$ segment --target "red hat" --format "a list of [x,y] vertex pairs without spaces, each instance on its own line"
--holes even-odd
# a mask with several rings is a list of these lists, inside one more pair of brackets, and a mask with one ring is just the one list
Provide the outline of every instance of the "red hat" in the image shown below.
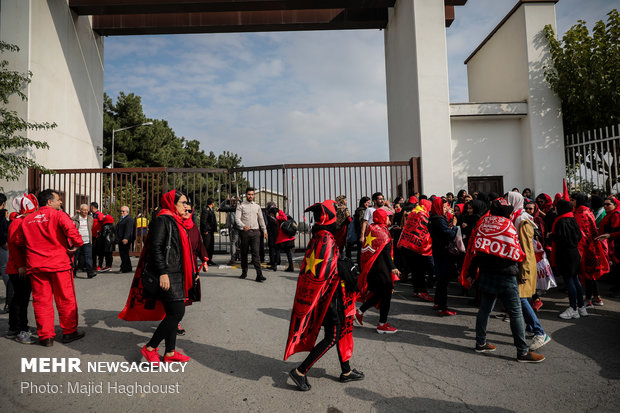
[[322,203],[316,203],[306,209],[304,212],[313,212],[316,225],[330,225],[336,222],[336,201],[332,200],[327,200]]
[[13,200],[12,204],[15,211],[21,215],[34,212],[38,209],[38,200],[34,194],[25,194],[21,197],[18,197]]
[[418,198],[414,196],[411,196],[408,200],[409,203],[414,204],[418,203]]

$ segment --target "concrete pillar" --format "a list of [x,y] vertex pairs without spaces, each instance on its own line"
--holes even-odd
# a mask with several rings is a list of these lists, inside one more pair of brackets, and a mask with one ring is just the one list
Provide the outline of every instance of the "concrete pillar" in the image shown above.
[[566,173],[564,149],[564,134],[560,100],[550,88],[544,77],[544,66],[550,64],[550,54],[547,41],[544,36],[542,31],[545,25],[550,24],[556,32],[555,0],[547,3],[526,3],[521,6],[524,10],[525,18],[525,41],[527,53],[528,103],[528,115],[526,119],[527,124],[524,142],[528,150],[527,154],[531,160],[533,191],[537,193],[544,192],[551,194],[562,191],[562,180]]
[[389,144],[390,160],[407,160],[412,157],[421,157],[422,191],[427,194],[443,194],[454,190],[452,170],[450,113],[444,0],[397,0],[394,8],[389,10],[389,20],[385,33],[385,49],[388,119]]

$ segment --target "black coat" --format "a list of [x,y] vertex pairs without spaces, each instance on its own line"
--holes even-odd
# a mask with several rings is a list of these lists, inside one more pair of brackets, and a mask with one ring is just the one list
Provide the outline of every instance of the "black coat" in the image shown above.
[[173,219],[165,215],[161,215],[154,219],[151,224],[148,237],[146,261],[146,270],[157,278],[161,275],[168,274],[171,288],[167,291],[161,291],[159,298],[165,301],[179,301],[185,299],[185,285],[183,271],[181,235],[188,237],[187,231],[180,235],[178,226]]
[[206,232],[217,232],[217,222],[216,217],[214,212],[211,208],[207,207],[202,210],[200,221],[200,231],[202,235]]
[[455,238],[457,233],[457,227],[449,228],[448,223],[445,217],[438,215],[431,215],[429,221],[429,231],[432,241],[432,247],[433,257],[452,260],[452,257],[448,250],[448,247]]
[[123,239],[127,239],[130,243],[133,241],[134,233],[135,222],[132,217],[128,214],[127,216],[119,221],[116,226],[116,243],[121,244]]
[[112,223],[108,223],[103,225],[96,240],[96,246],[100,252],[109,253],[114,251],[115,247],[115,232],[114,227]]
[[574,218],[561,218],[555,225],[554,230],[550,237],[554,243],[552,248],[555,248],[555,267],[557,273],[564,276],[570,276],[577,275],[579,271],[581,261],[581,257],[578,248],[578,244],[582,236],[579,226]]

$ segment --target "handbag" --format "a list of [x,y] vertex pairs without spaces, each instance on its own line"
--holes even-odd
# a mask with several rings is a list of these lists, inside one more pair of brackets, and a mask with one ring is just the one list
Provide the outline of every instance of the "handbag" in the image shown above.
[[450,254],[454,256],[457,256],[462,253],[466,253],[466,249],[463,240],[462,232],[460,226],[457,226],[457,232],[455,237],[448,245],[447,249]]
[[192,301],[201,301],[201,290],[200,279],[198,278],[198,274],[195,274],[193,278],[193,282],[192,286],[188,291],[188,298]]

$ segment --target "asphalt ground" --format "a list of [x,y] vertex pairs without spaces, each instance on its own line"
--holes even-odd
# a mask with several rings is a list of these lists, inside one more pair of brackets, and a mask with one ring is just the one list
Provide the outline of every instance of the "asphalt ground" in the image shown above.
[[[89,362],[141,362],[140,349],[154,332],[157,322],[127,322],[116,318],[126,301],[132,274],[103,273],[92,279],[80,272],[75,280],[81,328],[86,332],[85,339],[62,345],[60,328],[53,347],[20,344],[5,338],[0,339],[0,407],[2,412],[64,412],[73,411],[118,412],[192,411],[211,412],[586,412],[620,412],[620,300],[603,297],[606,305],[590,310],[589,317],[568,321],[558,318],[558,313],[568,306],[566,294],[556,288],[543,297],[544,305],[539,314],[542,325],[553,340],[539,350],[548,358],[541,364],[518,364],[508,323],[491,317],[488,327],[488,341],[497,345],[495,353],[478,354],[473,351],[477,309],[469,305],[456,283],[450,285],[449,305],[459,313],[452,317],[439,317],[432,309],[432,304],[412,298],[412,288],[408,283],[396,284],[389,320],[400,331],[392,335],[378,335],[375,330],[379,312],[372,309],[364,317],[365,326],[354,330],[355,347],[351,366],[366,373],[366,380],[343,384],[337,381],[340,373],[336,350],[332,348],[309,372],[310,392],[298,392],[287,373],[299,364],[308,353],[295,354],[285,363],[283,357],[296,283],[296,273],[264,271],[267,281],[256,284],[252,268],[246,280],[239,280],[240,268],[209,267],[209,272],[202,274],[203,301],[188,307],[183,322],[187,334],[178,338],[177,347],[192,358],[182,373],[88,372],[85,368]],[[21,358],[78,358],[83,369],[81,373],[21,373]],[[155,394],[152,389],[162,384],[174,385],[175,394]],[[99,393],[75,393],[75,382],[84,389],[103,390]],[[8,330],[8,314],[1,314],[0,331]],[[226,263],[226,256],[215,256],[216,262]],[[137,383],[143,390],[130,395]],[[30,322],[35,323],[30,307]]]

